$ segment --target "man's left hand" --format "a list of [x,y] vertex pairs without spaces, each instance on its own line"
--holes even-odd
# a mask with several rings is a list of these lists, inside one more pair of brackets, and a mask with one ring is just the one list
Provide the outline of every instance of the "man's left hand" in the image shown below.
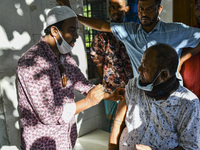
[[136,144],[135,146],[136,150],[152,150],[151,147],[147,146],[148,145]]

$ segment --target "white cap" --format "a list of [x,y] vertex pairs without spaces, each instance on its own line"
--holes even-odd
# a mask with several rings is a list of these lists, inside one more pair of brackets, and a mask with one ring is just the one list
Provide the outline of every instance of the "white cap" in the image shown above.
[[67,6],[57,6],[55,7],[54,7],[48,12],[46,22],[47,27],[63,20],[74,17],[77,17],[76,13],[70,8]]

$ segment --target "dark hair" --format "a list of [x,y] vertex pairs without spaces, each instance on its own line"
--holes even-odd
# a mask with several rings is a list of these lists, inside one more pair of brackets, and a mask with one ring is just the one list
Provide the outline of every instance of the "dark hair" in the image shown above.
[[196,5],[198,0],[195,0],[195,5]]
[[169,45],[165,44],[160,44],[162,43],[158,44],[157,44],[151,47],[151,50],[153,50],[157,52],[157,57],[158,71],[161,71],[163,69],[168,69],[170,74],[170,75],[174,75],[176,73],[178,64],[178,57],[177,53],[174,48]]
[[59,30],[62,30],[62,25],[63,27],[64,20],[61,21],[47,27],[44,31],[46,35],[49,35],[51,32],[51,28],[52,26],[56,26]]
[[[162,0],[155,0],[155,2],[157,6],[161,6],[161,4]],[[145,0],[138,0],[138,2],[141,1],[147,1]]]

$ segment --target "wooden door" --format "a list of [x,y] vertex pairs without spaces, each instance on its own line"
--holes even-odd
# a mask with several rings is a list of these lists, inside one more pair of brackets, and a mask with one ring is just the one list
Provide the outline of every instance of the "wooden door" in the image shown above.
[[173,22],[182,22],[190,26],[192,26],[196,24],[195,11],[195,0],[173,0]]

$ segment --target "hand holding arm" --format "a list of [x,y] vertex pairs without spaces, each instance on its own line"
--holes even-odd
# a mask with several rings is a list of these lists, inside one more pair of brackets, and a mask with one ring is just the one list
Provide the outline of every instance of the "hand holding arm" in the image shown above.
[[77,114],[84,110],[85,110],[89,108],[98,104],[103,99],[104,95],[104,91],[103,86],[99,84],[99,85],[96,86],[90,90],[85,98],[77,102],[76,103],[76,113],[74,114]]
[[102,99],[106,100],[117,101],[125,99],[124,98],[125,91],[124,87],[120,87],[116,89],[112,94],[106,93],[104,94],[104,98]]

